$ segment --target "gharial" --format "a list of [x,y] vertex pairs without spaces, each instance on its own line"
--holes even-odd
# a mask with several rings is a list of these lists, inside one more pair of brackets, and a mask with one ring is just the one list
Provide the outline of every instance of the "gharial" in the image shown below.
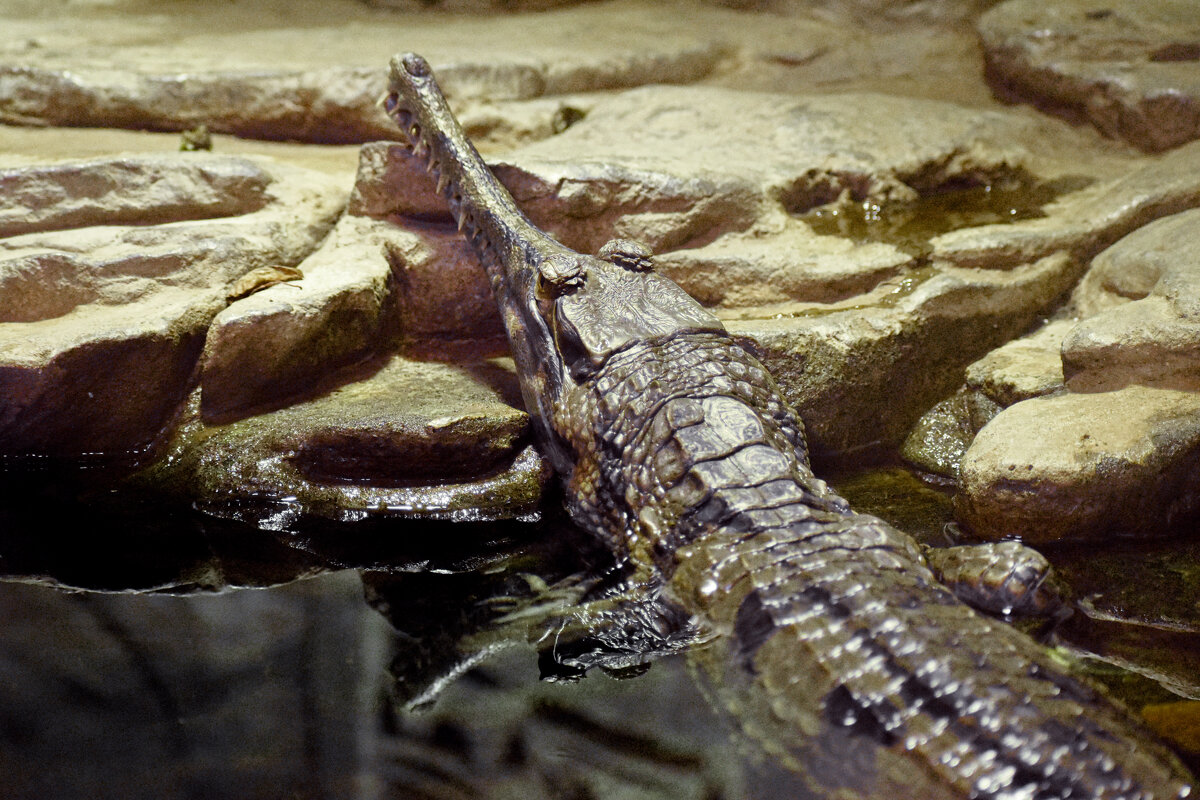
[[393,59],[387,107],[413,151],[426,158],[452,213],[486,270],[508,334],[523,394],[542,450],[562,480],[572,520],[598,537],[667,602],[718,635],[694,656],[715,692],[753,738],[792,770],[819,796],[850,798],[1185,798],[1194,782],[1177,760],[1129,715],[1088,684],[1062,671],[1035,642],[1012,627],[974,611],[937,579],[914,540],[877,518],[855,512],[810,469],[801,423],[762,364],[729,336],[719,320],[655,270],[649,250],[629,240],[611,240],[594,256],[576,253],[531,224],[488,169],[453,117],[425,59],[409,53]]

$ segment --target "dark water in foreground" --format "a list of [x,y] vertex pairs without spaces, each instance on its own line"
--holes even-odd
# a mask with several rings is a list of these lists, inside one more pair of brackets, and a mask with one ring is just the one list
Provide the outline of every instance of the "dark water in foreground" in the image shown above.
[[[10,480],[0,512],[0,798],[683,798],[802,797],[779,772],[756,762],[696,689],[679,657],[667,658],[636,679],[617,680],[596,670],[580,683],[538,681],[538,652],[528,639],[560,635],[551,607],[572,601],[562,590],[578,574],[603,568],[603,557],[554,519],[535,525],[456,525],[390,521],[350,528],[315,525],[277,532],[99,494],[78,505],[36,483],[15,487]],[[1093,669],[1136,708],[1198,694],[1196,544],[1165,544],[1103,555],[1089,549],[1052,554],[1075,587],[1082,587],[1089,614],[1076,614],[1063,636],[1143,674],[1101,665]],[[858,506],[889,516],[923,540],[953,539],[945,496],[896,471],[848,476],[838,484]]]

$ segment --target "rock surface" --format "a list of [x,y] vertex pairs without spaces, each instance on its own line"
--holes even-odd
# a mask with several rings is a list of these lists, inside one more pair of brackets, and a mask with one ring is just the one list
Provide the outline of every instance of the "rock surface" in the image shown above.
[[1036,544],[1067,538],[1103,539],[1116,533],[1155,534],[1196,514],[1200,507],[1200,394],[1132,385],[1115,391],[1086,394],[1073,393],[1030,399],[1005,409],[981,430],[963,458],[957,511],[974,533],[989,539],[1016,537]]
[[[121,26],[90,9],[73,20],[13,16],[5,99],[9,119],[79,125],[93,113],[105,124],[176,128],[200,122],[244,135],[343,141],[393,133],[373,103],[400,25],[408,46],[428,54],[472,135],[489,147],[526,142],[490,162],[532,220],[575,248],[592,252],[614,235],[641,239],[658,251],[658,268],[724,317],[731,330],[765,359],[805,418],[816,454],[836,458],[896,448],[923,412],[943,400],[941,423],[916,436],[944,436],[938,471],[951,477],[974,432],[999,408],[1063,390],[1058,341],[1067,338],[1067,379],[1112,380],[1120,357],[1143,372],[1145,346],[1114,347],[1088,327],[1134,307],[1172,314],[1172,386],[1189,370],[1186,292],[1166,277],[1123,305],[1085,279],[1070,309],[1082,318],[1068,336],[1061,322],[1005,346],[1060,306],[1097,252],[1157,218],[1200,206],[1200,142],[1154,158],[1138,157],[1026,109],[1001,109],[962,86],[949,91],[976,106],[934,101],[941,78],[914,82],[926,57],[970,11],[933,2],[906,9],[934,28],[913,28],[917,43],[871,56],[881,72],[839,60],[834,51],[873,51],[893,40],[867,24],[869,3],[812,14],[790,5],[779,18],[703,6],[685,20],[668,3],[651,15],[631,0],[484,20],[366,10],[356,3],[306,4],[268,11],[251,34],[213,34],[213,12],[200,8],[175,28],[131,5]],[[146,446],[196,380],[200,419],[186,423],[223,441],[333,392],[344,401],[361,367],[426,342],[474,341],[472,352],[493,351],[501,330],[486,282],[425,174],[398,147],[383,140],[363,146],[347,212],[334,226],[331,211],[287,257],[228,260],[201,285],[139,273],[90,284],[83,277],[115,247],[98,229],[75,227],[102,198],[110,222],[122,226],[151,205],[158,224],[121,234],[148,259],[200,258],[167,236],[203,224],[212,243],[272,209],[273,167],[242,175],[216,158],[169,177],[161,164],[73,173],[12,158],[11,209],[6,277],[11,324],[68,331],[77,306],[154,318],[141,302],[182,302],[163,334],[173,355],[151,359],[163,371],[128,429],[101,436],[98,424],[47,427],[26,451],[71,454],[84,438],[108,450]],[[299,447],[284,436],[245,433],[247,453]],[[73,101],[37,111],[43,80],[73,93]],[[1185,223],[1145,227],[1146,242],[1175,237],[1186,248]],[[518,57],[508,44],[535,19],[545,31]],[[654,79],[718,84],[597,93]],[[291,21],[324,25],[325,46],[315,53]],[[1119,274],[1128,260],[1104,254],[1092,272]],[[278,493],[309,477],[262,477]],[[886,93],[830,91],[880,86],[881,74],[895,79]],[[81,396],[35,387],[18,396]],[[249,20],[250,7],[237,6],[224,21]],[[359,499],[313,501],[322,512]],[[746,91],[764,85],[789,87],[791,94]],[[400,447],[380,417],[376,434]],[[110,60],[112,43],[122,42],[122,64]],[[31,415],[11,403],[4,419]]]
[[[22,189],[2,198],[11,235],[0,240],[0,450],[7,457],[130,457],[152,443],[185,394],[209,322],[226,304],[226,287],[244,273],[263,266],[297,264],[323,238],[344,203],[336,184],[320,174],[287,166],[196,154],[171,158],[122,157],[59,166],[8,170],[6,180]],[[30,205],[34,188],[48,203],[23,226],[16,218]],[[146,226],[119,224],[137,217],[137,208],[148,208]]]
[[[1097,255],[1075,291],[1070,309],[1083,319],[1063,319],[1050,324],[1028,338],[1006,345],[968,368],[968,384],[1009,408],[983,431],[961,459],[960,512],[978,533],[991,537],[1018,535],[1048,540],[1060,537],[1099,537],[1111,532],[1152,533],[1186,518],[1200,503],[1200,462],[1192,428],[1200,399],[1200,261],[1196,259],[1200,213],[1193,209],[1145,225]],[[1034,402],[1031,398],[1058,392],[1053,402]]]
[[[361,142],[393,136],[394,126],[375,102],[386,90],[386,62],[401,46],[425,54],[433,63],[448,94],[460,104],[484,98],[492,102],[618,88],[653,82],[692,82],[713,71],[722,53],[722,41],[707,32],[732,14],[715,10],[682,16],[669,12],[648,15],[631,3],[603,9],[587,6],[549,11],[536,16],[537,35],[530,36],[531,20],[518,15],[460,20],[452,32],[439,17],[421,13],[385,15],[350,0],[321,3],[304,2],[273,9],[193,3],[185,13],[153,14],[133,3],[122,18],[85,8],[56,20],[4,19],[9,44],[0,51],[0,121],[17,124],[119,127],[180,131],[204,124],[212,131],[258,138],[322,142]],[[306,37],[305,25],[323,28],[319,46]],[[120,47],[121,60],[114,65],[108,54]],[[458,44],[464,37],[476,43],[465,51]],[[518,53],[510,45],[517,40],[525,42]]]
[[1091,167],[1076,163],[1073,174],[1062,178],[1064,184],[1077,187],[1044,206],[1040,214],[1003,225],[987,225],[942,233],[931,240],[933,258],[942,258],[964,266],[999,266],[1024,263],[1054,252],[1070,252],[1087,259],[1136,228],[1155,219],[1200,206],[1200,143],[1192,143],[1155,158],[1128,161],[1113,174],[1114,164],[1099,156]]
[[1113,388],[1131,383],[1180,385],[1200,390],[1200,211],[1193,210],[1158,220],[1135,231],[1098,255],[1074,295],[1080,313],[1089,315],[1072,329],[1062,346],[1063,365],[1070,387],[1082,390]]
[[511,366],[477,357],[423,361],[397,355],[372,362],[315,398],[222,425],[204,422],[195,399],[184,412],[184,421],[157,463],[133,478],[139,486],[164,487],[217,515],[248,521],[270,530],[284,530],[305,516],[352,522],[372,516],[424,517],[474,521],[535,515],[546,475],[541,459],[528,443],[528,418],[521,406]]
[[[635,90],[598,103],[587,117],[559,136],[519,149],[494,168],[532,220],[572,247],[592,253],[614,235],[639,239],[658,249],[663,271],[705,302],[722,307],[734,333],[753,340],[807,420],[816,451],[829,455],[898,444],[921,411],[954,388],[954,372],[1025,328],[1072,286],[1082,268],[1071,256],[1048,257],[1021,267],[1002,264],[1003,269],[960,268],[940,260],[929,262],[890,243],[817,232],[803,213],[835,201],[849,208],[915,202],[953,187],[1024,178],[1029,165],[1050,169],[1054,156],[1011,142],[1038,139],[1037,124],[1006,114],[976,112],[930,101],[858,96],[787,97],[717,89],[657,87]],[[427,201],[429,178],[411,171],[400,150],[377,151],[363,162],[355,201],[365,211],[425,217],[435,210]],[[723,119],[724,137],[712,139],[706,119]],[[908,387],[897,403],[896,385]]]
[[1066,0],[1050,3],[1033,0],[1007,0],[981,16],[978,23],[990,80],[999,93],[1011,99],[1028,101],[1069,118],[1087,120],[1109,136],[1120,137],[1147,151],[1163,151],[1200,137],[1200,18],[1193,0]]
[[[14,519],[28,528],[0,553],[0,574],[94,589],[187,591],[270,585],[334,563],[415,571],[403,594],[415,603],[444,603],[420,629],[451,639],[472,608],[500,614],[540,576],[492,560],[493,534],[580,545],[547,527],[419,521],[528,519],[558,503],[531,442],[486,282],[423,172],[387,140],[358,147],[286,143],[391,139],[395,133],[376,105],[392,53],[409,48],[429,57],[467,131],[532,218],[568,243],[592,252],[614,234],[642,238],[658,251],[658,268],[716,310],[737,337],[765,358],[803,414],[817,455],[845,460],[864,485],[863,453],[891,455],[916,422],[932,470],[960,484],[960,520],[984,536],[1079,537],[1080,562],[1115,564],[1076,585],[1090,599],[1068,641],[1138,668],[1174,691],[1196,693],[1193,546],[1164,561],[1151,554],[1179,544],[1116,539],[1120,534],[1186,530],[1197,503],[1197,390],[1192,384],[1194,210],[1200,207],[1200,142],[1166,144],[1195,101],[1180,91],[1176,108],[1153,99],[1146,76],[1194,69],[1184,23],[1149,50],[1163,5],[1004,4],[979,23],[986,1],[725,2],[610,0],[532,13],[454,14],[403,12],[354,0],[174,0],[169,10],[140,0],[6,1],[0,5],[0,120],[23,125],[96,125],[88,128],[0,127],[0,445],[0,469],[36,466],[8,489],[37,488],[16,516],[0,505],[0,527]],[[1167,151],[1154,156],[1022,104],[1002,106],[984,79],[978,30],[1023,8],[1046,31],[1075,30],[1050,18],[1082,10],[1092,30],[1131,20],[1129,41],[1090,46],[1095,60],[1058,59],[1051,85],[1081,88],[1103,129]],[[869,492],[839,483],[858,508],[878,511],[931,545],[954,538],[948,497],[900,469]],[[107,521],[45,501],[89,453],[122,454],[134,449],[142,467],[105,498],[132,507]],[[1093,628],[1132,619],[1178,640],[1148,653]],[[180,135],[117,129],[120,125],[177,131],[207,124],[216,154],[179,155]],[[1010,66],[1072,44],[1054,36],[1031,39],[1018,21]],[[148,494],[179,513],[129,532]],[[485,573],[498,592],[465,598],[462,566]],[[664,784],[660,770],[636,785],[678,794],[683,769]],[[459,593],[417,597],[423,581],[445,577]],[[495,753],[506,763],[528,756],[497,733]],[[437,721],[423,741],[442,755],[447,732]],[[73,535],[44,535],[47,507]],[[1082,63],[1097,79],[1086,86],[1066,74]],[[40,470],[51,454],[69,462],[63,473]],[[453,557],[429,560],[429,540]]]
[[290,398],[312,392],[326,376],[389,346],[397,337],[392,299],[392,275],[382,236],[363,226],[357,217],[344,217],[318,249],[298,264],[304,278],[296,283],[281,283],[229,304],[212,319],[201,358],[202,410],[208,420],[226,420],[264,406],[286,404]]
[[1001,407],[1007,407],[1019,401],[1063,391],[1064,385],[1061,351],[1063,339],[1075,324],[1070,320],[1056,320],[1041,327],[1033,333],[1003,345],[967,367],[966,374],[966,388],[977,391]]

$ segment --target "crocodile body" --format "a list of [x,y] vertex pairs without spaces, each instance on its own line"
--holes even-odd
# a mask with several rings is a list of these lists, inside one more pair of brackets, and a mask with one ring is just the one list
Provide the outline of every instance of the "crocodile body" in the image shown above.
[[800,776],[816,796],[844,798],[1184,798],[1191,794],[1191,777],[1136,722],[1091,687],[1060,670],[1033,641],[1012,628],[972,611],[936,580],[913,539],[875,517],[855,513],[809,467],[802,425],[763,366],[727,334],[719,321],[654,270],[648,251],[634,243],[616,239],[594,257],[575,253],[531,225],[466,141],[422,58],[409,54],[394,59],[388,106],[415,152],[426,157],[452,212],[486,269],[507,329],[523,392],[543,450],[562,478],[572,519],[602,539],[635,573],[717,635],[692,655],[707,683],[752,739]]

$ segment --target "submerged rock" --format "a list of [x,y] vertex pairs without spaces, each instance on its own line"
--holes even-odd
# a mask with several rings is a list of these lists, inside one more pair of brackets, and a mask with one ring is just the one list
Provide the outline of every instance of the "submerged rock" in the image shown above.
[[1193,0],[1059,0],[1053,4],[1031,0],[1007,0],[984,14],[978,23],[990,80],[999,93],[1011,99],[1029,101],[1068,118],[1087,120],[1109,136],[1120,137],[1147,151],[1162,151],[1200,137],[1200,18]]
[[964,388],[926,411],[913,427],[900,449],[900,456],[928,476],[935,476],[956,482],[962,457],[981,428],[1000,411],[1001,407],[981,392]]

